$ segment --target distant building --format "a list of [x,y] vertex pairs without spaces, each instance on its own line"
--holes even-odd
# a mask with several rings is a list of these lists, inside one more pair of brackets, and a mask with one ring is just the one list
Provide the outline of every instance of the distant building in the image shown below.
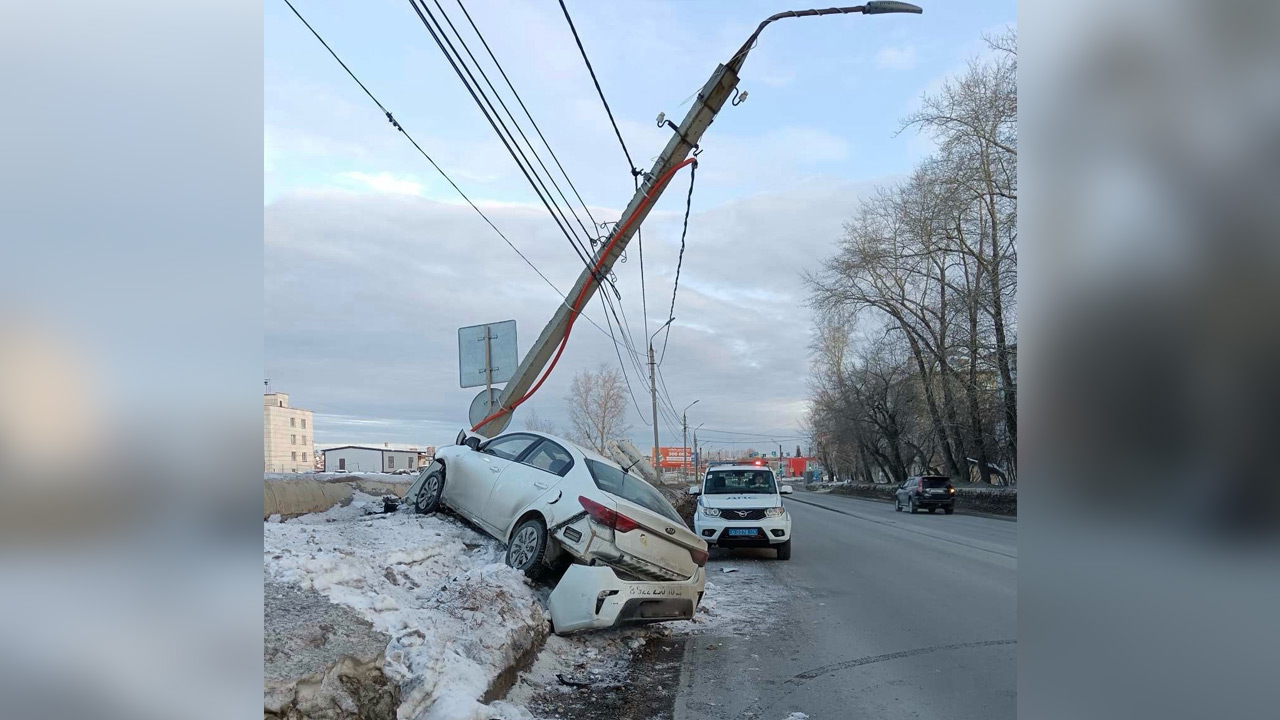
[[325,472],[395,472],[401,470],[416,471],[420,466],[423,453],[415,447],[401,448],[394,448],[387,444],[382,447],[358,445],[347,445],[329,448],[322,450]]
[[291,407],[287,393],[272,392],[264,394],[264,472],[311,472],[314,468],[313,413],[308,410]]

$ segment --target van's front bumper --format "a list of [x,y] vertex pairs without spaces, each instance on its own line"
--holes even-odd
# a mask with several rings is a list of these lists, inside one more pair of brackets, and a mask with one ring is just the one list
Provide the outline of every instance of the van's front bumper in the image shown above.
[[572,564],[549,596],[548,605],[556,634],[564,634],[580,630],[606,628],[619,624],[642,623],[692,619],[705,588],[705,570],[700,566],[692,578],[682,581],[631,581],[620,579],[613,569],[604,565],[591,566]]
[[[727,519],[723,517],[706,517],[699,510],[694,519],[694,529],[696,534],[709,545],[724,547],[764,547],[785,542],[791,538],[791,520],[788,512],[777,518],[764,518],[756,520],[745,520]],[[757,533],[747,536],[728,533],[732,529],[755,529]]]

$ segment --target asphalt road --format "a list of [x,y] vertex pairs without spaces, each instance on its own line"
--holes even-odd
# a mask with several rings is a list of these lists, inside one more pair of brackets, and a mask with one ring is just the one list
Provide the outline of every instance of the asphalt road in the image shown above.
[[716,552],[708,566],[714,583],[718,564],[759,563],[759,583],[778,584],[785,592],[772,605],[773,622],[741,632],[701,637],[686,643],[674,711],[677,720],[719,718],[781,720],[793,712],[805,712],[811,720],[920,718],[994,720],[1016,717],[1017,559],[1017,522],[975,516],[895,513],[892,504],[831,495],[798,492],[785,501],[793,519],[793,556],[789,562],[776,561],[773,551]]

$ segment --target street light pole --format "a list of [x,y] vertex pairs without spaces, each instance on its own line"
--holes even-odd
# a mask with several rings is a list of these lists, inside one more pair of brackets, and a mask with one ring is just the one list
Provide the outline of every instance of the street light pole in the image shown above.
[[[687,163],[687,159],[723,105],[733,97],[734,105],[742,102],[746,94],[737,92],[739,74],[749,52],[766,26],[782,18],[850,14],[922,13],[922,9],[909,3],[884,0],[870,0],[862,5],[850,7],[789,11],[774,15],[762,22],[739,50],[726,63],[719,65],[699,91],[685,118],[678,126],[668,120],[667,125],[675,130],[649,172],[643,174],[641,183],[622,215],[624,222],[620,222],[593,257],[589,267],[584,268],[571,290],[529,350],[501,392],[497,410],[472,428],[473,432],[489,436],[500,426],[500,416],[511,412],[529,397],[540,383],[539,376],[567,341],[571,322],[590,301],[602,282],[625,251],[630,240],[648,215],[673,173]],[[657,431],[655,398],[655,462],[657,458]],[[651,387],[652,383],[653,354],[650,346]]]
[[687,416],[687,410],[701,400],[695,400],[687,406],[682,412],[682,441],[684,454],[684,458],[682,464],[682,473],[687,475],[689,467],[689,460],[688,456],[689,452],[688,439]]
[[655,374],[655,368],[653,340],[656,335],[674,321],[674,317],[672,317],[649,337],[648,348],[649,376],[651,388],[653,443],[653,452],[652,456],[655,475],[659,483],[661,483],[662,473],[660,464],[659,449],[658,411]]

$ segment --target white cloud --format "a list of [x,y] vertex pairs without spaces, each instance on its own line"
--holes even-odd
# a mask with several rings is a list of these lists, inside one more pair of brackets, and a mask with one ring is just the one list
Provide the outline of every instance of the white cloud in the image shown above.
[[389,173],[368,174],[361,172],[348,172],[343,174],[344,177],[358,182],[377,192],[390,194],[417,195],[422,195],[422,184],[414,181],[395,177]]
[[914,45],[900,48],[890,47],[881,49],[875,56],[875,66],[879,69],[908,70],[914,68],[917,62],[917,53]]

